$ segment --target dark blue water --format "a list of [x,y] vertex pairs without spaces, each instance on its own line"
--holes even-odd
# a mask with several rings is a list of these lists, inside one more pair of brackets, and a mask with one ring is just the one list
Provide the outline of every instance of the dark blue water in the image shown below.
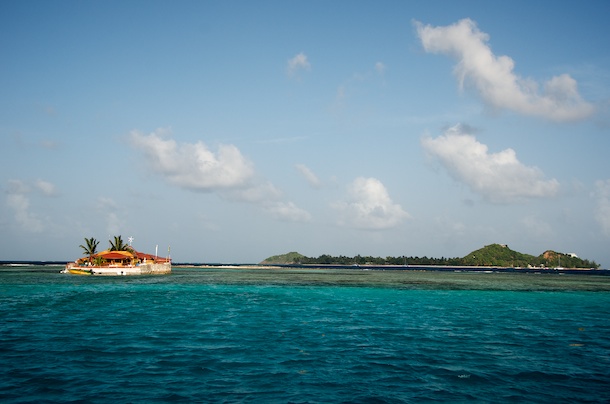
[[85,277],[57,274],[58,270],[31,267],[20,270],[0,270],[0,402],[25,402],[300,402],[416,402],[427,401],[474,402],[607,402],[610,398],[610,291],[596,279],[597,289],[576,278],[521,278],[517,274],[507,278],[473,277],[466,274],[418,274],[329,272],[179,270],[167,277]]

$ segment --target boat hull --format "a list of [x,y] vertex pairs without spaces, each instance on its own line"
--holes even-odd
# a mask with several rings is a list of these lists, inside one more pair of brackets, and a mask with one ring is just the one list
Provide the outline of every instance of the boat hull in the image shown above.
[[92,271],[87,269],[77,268],[68,268],[67,271],[68,273],[78,275],[93,275]]

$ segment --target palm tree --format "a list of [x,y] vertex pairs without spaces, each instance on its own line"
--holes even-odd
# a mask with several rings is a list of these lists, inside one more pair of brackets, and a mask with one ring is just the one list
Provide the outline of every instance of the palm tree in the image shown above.
[[97,252],[97,247],[99,243],[96,239],[92,237],[92,238],[89,239],[85,238],[86,243],[86,247],[85,245],[79,245],[79,247],[83,249],[85,254],[89,257],[89,262],[93,261],[92,260],[93,254],[94,256]]
[[132,250],[131,246],[128,245],[124,243],[121,236],[120,235],[118,236],[114,236],[114,242],[111,240],[109,240],[110,244],[110,251],[128,251]]

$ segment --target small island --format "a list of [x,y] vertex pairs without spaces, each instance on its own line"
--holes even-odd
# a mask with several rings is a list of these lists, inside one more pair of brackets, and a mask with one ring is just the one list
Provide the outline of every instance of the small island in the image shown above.
[[273,256],[262,261],[260,265],[330,265],[353,266],[409,266],[464,267],[479,267],[541,269],[575,269],[586,270],[597,269],[601,266],[595,262],[579,258],[575,253],[564,253],[548,250],[537,256],[522,253],[512,250],[505,244],[491,244],[472,252],[461,258],[441,258],[404,256],[396,257],[375,257],[358,255],[354,257],[323,255],[316,258],[308,257],[296,252]]
[[131,237],[130,244],[125,244],[121,236],[115,236],[114,241],[109,240],[110,246],[108,249],[98,253],[97,248],[99,241],[92,237],[88,239],[85,237],[85,245],[80,245],[86,256],[78,259],[76,261],[68,263],[62,272],[79,275],[104,275],[108,276],[127,275],[152,275],[167,274],[171,273],[171,260],[169,257],[165,258],[136,251],[131,245]]

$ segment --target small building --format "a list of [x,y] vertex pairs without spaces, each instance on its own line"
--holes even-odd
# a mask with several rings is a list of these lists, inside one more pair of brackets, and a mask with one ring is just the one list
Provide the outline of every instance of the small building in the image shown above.
[[116,251],[106,250],[88,257],[83,257],[73,262],[66,265],[65,271],[71,273],[85,275],[135,275],[158,274],[166,274],[171,273],[171,259],[149,254],[139,252],[131,248],[127,250]]

